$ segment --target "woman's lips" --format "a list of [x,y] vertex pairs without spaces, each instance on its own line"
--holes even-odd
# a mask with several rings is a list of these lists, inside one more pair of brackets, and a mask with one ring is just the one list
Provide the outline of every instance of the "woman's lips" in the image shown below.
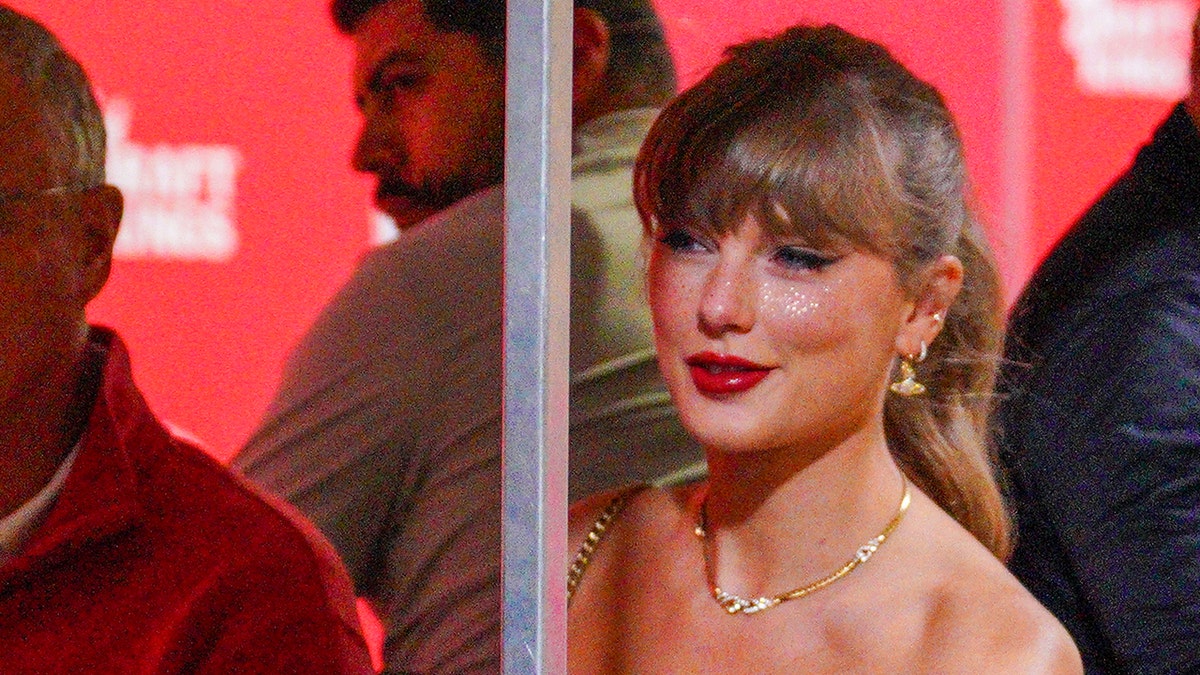
[[710,395],[732,394],[743,392],[755,386],[769,374],[771,368],[739,357],[708,352],[701,352],[685,359],[694,383],[699,392]]

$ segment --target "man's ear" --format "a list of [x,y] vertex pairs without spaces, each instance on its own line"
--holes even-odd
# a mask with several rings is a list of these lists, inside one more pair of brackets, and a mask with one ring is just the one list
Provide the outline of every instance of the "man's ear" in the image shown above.
[[105,285],[110,272],[114,245],[123,212],[123,195],[115,186],[103,185],[84,191],[80,196],[80,223],[83,230],[82,265],[86,295],[86,300],[91,301]]
[[596,116],[593,112],[599,107],[609,63],[611,44],[609,26],[602,16],[592,9],[576,7],[574,11],[573,32],[573,100],[574,124],[578,125]]
[[904,355],[919,355],[923,345],[930,346],[944,326],[948,312],[963,284],[964,269],[960,259],[951,255],[944,255],[922,270],[913,300],[913,308],[906,318],[896,339],[897,353]]

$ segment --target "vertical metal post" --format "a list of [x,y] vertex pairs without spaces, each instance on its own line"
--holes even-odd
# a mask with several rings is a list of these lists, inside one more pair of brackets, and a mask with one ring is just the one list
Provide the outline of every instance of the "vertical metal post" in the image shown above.
[[507,80],[505,199],[506,204],[503,477],[503,672],[509,675],[532,673],[555,675],[566,674],[566,609],[565,598],[567,475],[571,109],[572,3],[567,0],[509,0],[507,7]]
[[1004,261],[1001,271],[1006,285],[1006,296],[1010,303],[1014,301],[1037,262],[1030,250],[1031,230],[1035,225],[1033,221],[1031,172],[1033,111],[1032,106],[1032,49],[1030,36],[1035,28],[1028,0],[1003,0],[1002,106],[1003,110],[1002,137],[1002,215],[995,236],[991,237],[999,260]]

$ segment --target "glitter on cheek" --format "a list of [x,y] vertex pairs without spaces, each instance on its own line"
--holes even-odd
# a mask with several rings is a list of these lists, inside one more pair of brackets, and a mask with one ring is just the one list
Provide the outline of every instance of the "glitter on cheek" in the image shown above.
[[828,305],[827,299],[830,295],[832,289],[826,286],[817,288],[788,284],[781,285],[764,283],[760,291],[764,318],[771,314],[776,319],[789,322],[811,320],[821,308]]

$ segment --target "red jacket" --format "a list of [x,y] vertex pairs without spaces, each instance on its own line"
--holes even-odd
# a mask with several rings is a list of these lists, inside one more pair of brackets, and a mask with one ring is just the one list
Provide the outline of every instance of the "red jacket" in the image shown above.
[[202,451],[170,435],[155,418],[132,382],[127,353],[116,335],[103,329],[92,329],[92,347],[107,350],[102,383],[76,459],[57,501],[20,556],[0,569],[0,673],[109,673],[122,675],[184,673],[371,673],[350,585],[335,554],[314,529],[233,476]]

